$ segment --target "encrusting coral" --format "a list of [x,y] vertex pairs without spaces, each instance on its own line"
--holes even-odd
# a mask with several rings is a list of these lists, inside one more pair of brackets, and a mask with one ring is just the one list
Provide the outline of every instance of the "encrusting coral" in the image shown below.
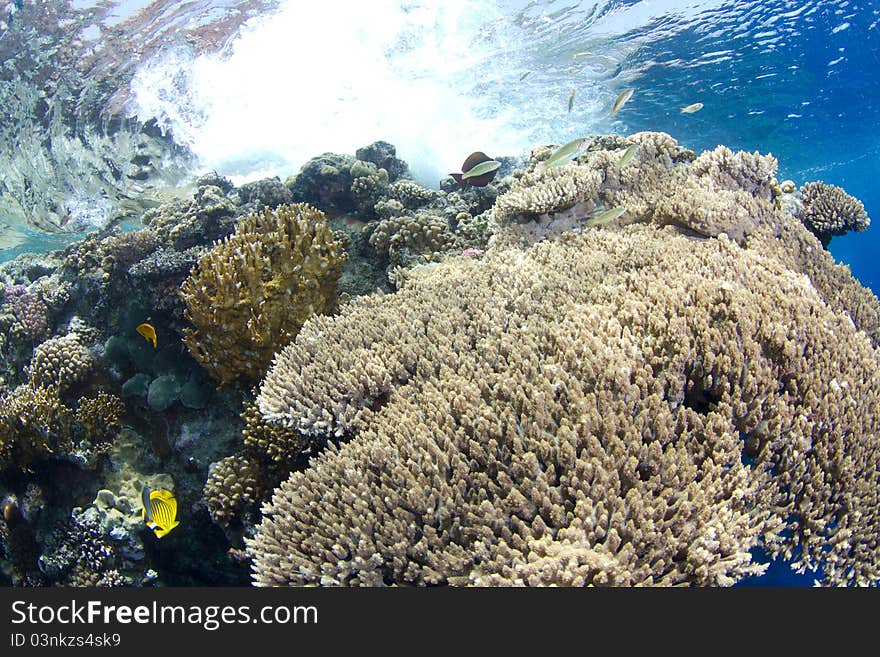
[[220,383],[256,381],[264,374],[275,352],[294,337],[305,320],[313,315],[332,312],[337,306],[337,284],[346,255],[327,223],[323,213],[305,204],[292,204],[242,218],[237,225],[235,233],[217,244],[203,257],[181,287],[180,294],[186,305],[185,318],[195,326],[184,331],[184,341],[196,360]]
[[[264,418],[326,446],[306,470],[294,473],[275,492],[249,548],[256,585],[303,584],[356,585],[419,584],[529,585],[727,585],[767,567],[752,558],[755,547],[792,560],[797,569],[820,569],[827,584],[876,584],[880,578],[880,450],[874,424],[880,410],[880,360],[874,343],[880,306],[871,294],[837,297],[833,282],[848,279],[804,227],[771,203],[770,160],[719,153],[706,157],[725,165],[729,180],[701,164],[668,162],[687,177],[713,179],[702,192],[741,191],[762,204],[738,238],[695,236],[672,216],[658,222],[652,212],[630,218],[644,223],[584,230],[523,249],[495,245],[480,260],[457,258],[411,273],[397,294],[357,298],[334,317],[315,317],[280,354],[260,387],[257,403]],[[299,447],[280,436],[272,449],[277,455]],[[606,179],[605,194],[632,193],[623,181],[618,188]],[[611,160],[605,151],[585,156],[586,161]]]
[[863,231],[870,226],[870,220],[861,201],[845,192],[842,188],[819,181],[805,183],[800,190],[803,208],[798,216],[802,221],[820,240],[826,247],[832,236],[844,234],[852,230]]

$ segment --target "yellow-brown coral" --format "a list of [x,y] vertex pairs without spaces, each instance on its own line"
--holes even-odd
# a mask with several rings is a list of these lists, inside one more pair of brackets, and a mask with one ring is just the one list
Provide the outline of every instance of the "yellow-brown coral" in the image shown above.
[[48,386],[57,386],[62,393],[68,389],[73,383],[80,381],[86,377],[96,362],[79,337],[78,333],[70,333],[60,337],[51,338],[45,341],[36,348],[30,366],[30,381],[35,387]]
[[22,385],[0,399],[0,469],[15,468],[26,470],[33,464],[54,455],[62,455],[72,449],[71,434],[74,419],[72,412],[60,402],[57,387],[34,387],[30,385]]
[[222,383],[255,381],[263,375],[275,353],[295,336],[306,319],[313,315],[332,312],[337,306],[337,284],[346,255],[327,224],[323,213],[305,204],[293,204],[242,218],[237,225],[235,233],[217,244],[203,257],[181,287],[180,294],[186,305],[185,317],[195,326],[185,330],[184,341],[193,355],[215,379]]
[[119,397],[102,391],[94,398],[87,398],[80,401],[76,411],[76,418],[92,448],[107,446],[115,436],[120,427],[119,422],[121,417],[125,411],[125,405]]

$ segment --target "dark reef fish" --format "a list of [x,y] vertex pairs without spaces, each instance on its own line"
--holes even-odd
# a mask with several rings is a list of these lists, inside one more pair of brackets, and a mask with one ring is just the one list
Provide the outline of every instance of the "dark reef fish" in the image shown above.
[[476,187],[484,187],[493,180],[501,164],[485,154],[479,151],[473,153],[466,158],[461,168],[461,173],[450,173],[449,175],[458,183],[461,188],[465,188],[469,184]]

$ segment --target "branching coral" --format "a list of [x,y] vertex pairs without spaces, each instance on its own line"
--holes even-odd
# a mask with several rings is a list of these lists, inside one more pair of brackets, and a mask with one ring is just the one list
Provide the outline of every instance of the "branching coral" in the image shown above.
[[406,209],[413,210],[428,204],[437,199],[437,192],[426,188],[411,180],[399,180],[390,185],[388,191],[388,196],[392,199],[399,201]]
[[526,174],[515,183],[508,192],[497,198],[495,209],[495,215],[499,223],[510,222],[519,214],[531,215],[563,210],[579,202],[595,198],[602,180],[598,173],[590,168],[573,165],[556,167],[540,167]]
[[[504,233],[503,242],[514,238],[527,243],[568,230],[581,228],[602,210],[617,207],[625,209],[620,223],[643,223],[670,224],[710,238],[725,233],[739,242],[762,225],[778,226],[780,209],[774,203],[776,159],[756,153],[734,152],[722,145],[697,157],[666,134],[644,132],[625,138],[616,136],[594,139],[586,153],[577,159],[578,163],[546,169],[539,167],[516,182],[509,192],[499,198],[493,210],[500,225],[512,227]],[[620,166],[624,150],[630,146],[639,147],[630,163]],[[545,157],[543,151],[534,157]]]
[[210,467],[203,494],[212,519],[217,524],[227,526],[240,519],[244,511],[259,504],[271,492],[271,486],[267,487],[263,474],[265,466],[246,453],[239,453],[225,458]]
[[63,455],[72,449],[71,434],[74,419],[72,411],[62,404],[56,387],[43,388],[21,385],[0,400],[0,470],[9,468],[28,469],[32,465],[55,454]]
[[266,370],[275,352],[292,339],[310,316],[334,311],[337,303],[336,287],[346,255],[325,220],[323,213],[305,204],[293,204],[241,219],[233,235],[216,244],[213,249],[200,259],[198,266],[182,284],[180,294],[187,307],[184,316],[195,326],[185,330],[184,341],[193,355],[215,379],[223,383],[258,380]]
[[369,239],[371,245],[380,253],[388,257],[394,264],[403,264],[409,259],[419,256],[436,259],[438,255],[452,246],[454,238],[445,220],[432,214],[418,214],[414,216],[394,217],[382,220],[374,227]]
[[678,584],[727,585],[762,568],[749,553],[756,546],[793,558],[800,567],[823,567],[828,583],[876,583],[880,577],[880,468],[875,423],[880,407],[877,351],[846,315],[824,301],[808,278],[774,255],[773,248],[741,247],[727,238],[694,240],[667,228],[630,226],[614,231],[592,231],[521,251],[493,249],[479,262],[458,259],[436,266],[393,295],[358,300],[338,316],[309,323],[295,342],[283,350],[261,388],[258,403],[264,416],[301,429],[315,440],[344,432],[353,439],[340,447],[332,445],[277,489],[249,549],[257,585],[296,584]]
[[96,451],[108,446],[120,428],[120,419],[125,411],[125,405],[119,397],[102,391],[94,398],[81,399],[76,410],[76,419],[84,433],[84,439],[89,443],[91,451]]
[[803,208],[799,215],[801,220],[826,246],[834,235],[842,235],[852,230],[857,231],[866,230],[870,224],[870,220],[861,201],[845,192],[842,188],[820,182],[807,182],[801,189]]
[[[308,440],[295,430],[268,422],[262,416],[254,402],[246,402],[242,417],[245,421],[244,436],[245,449],[211,465],[203,494],[212,518],[218,524],[228,526],[241,521],[244,513],[250,509],[254,509],[267,500],[272,491],[291,470],[302,452],[308,449]],[[285,451],[278,451],[282,445]]]

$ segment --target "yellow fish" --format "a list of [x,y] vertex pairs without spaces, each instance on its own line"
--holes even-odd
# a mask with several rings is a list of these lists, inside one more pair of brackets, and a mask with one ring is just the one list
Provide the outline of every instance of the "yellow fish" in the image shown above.
[[681,113],[693,113],[698,111],[703,108],[703,103],[697,102],[680,109]]
[[173,493],[166,489],[152,489],[146,484],[142,490],[142,517],[147,526],[154,531],[157,538],[163,537],[180,523],[176,520],[177,502]]
[[151,324],[147,323],[142,323],[136,327],[136,331],[141,335],[149,342],[151,342],[154,347],[154,349],[157,348],[157,335],[155,329]]

